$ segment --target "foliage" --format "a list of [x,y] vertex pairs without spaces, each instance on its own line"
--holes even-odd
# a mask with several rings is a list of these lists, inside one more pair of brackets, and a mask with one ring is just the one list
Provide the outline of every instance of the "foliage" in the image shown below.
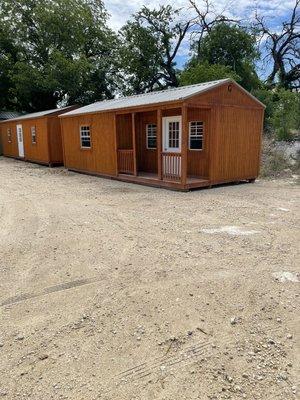
[[[56,107],[57,102],[77,102],[82,104],[113,95],[110,89],[112,72],[110,60],[115,46],[115,36],[106,26],[107,14],[100,0],[46,0],[42,2],[35,0],[3,0],[0,9],[0,26],[9,18],[10,24],[9,38],[13,41],[17,51],[9,71],[10,83],[10,95],[14,100],[16,109],[29,111]],[[1,52],[5,55],[0,59],[12,59],[12,50],[7,48],[1,40]]]
[[221,22],[214,26],[206,36],[202,39],[197,58],[201,62],[205,61],[211,64],[215,64],[224,65],[230,67],[237,75],[241,77],[241,82],[242,86],[249,90],[258,87],[259,83],[259,80],[255,71],[254,62],[258,57],[258,53],[256,47],[256,39],[254,35],[249,33],[244,27]]
[[300,108],[300,93],[294,93],[284,89],[280,89],[274,94],[275,100],[275,108],[271,120],[278,140],[290,140],[293,138],[292,134],[292,130],[299,130],[300,128],[299,118]]
[[254,95],[266,105],[265,114],[265,122],[264,127],[269,136],[275,135],[277,140],[291,140],[294,138],[292,132],[300,130],[300,93],[293,92],[283,89],[279,89],[271,91],[266,88],[264,88],[254,91]]
[[276,147],[276,142],[268,138],[264,138],[263,142],[262,151],[261,165],[260,174],[262,177],[269,178],[280,177],[278,176],[284,175],[288,172],[292,172],[290,171],[291,165],[285,154],[283,150]]
[[219,79],[230,78],[240,82],[241,78],[228,66],[217,64],[211,65],[207,63],[209,62],[199,63],[194,62],[194,63],[189,65],[180,75],[180,85],[186,85],[195,84]]
[[169,5],[151,10],[145,6],[136,14],[133,16],[133,20],[127,22],[120,32],[121,38],[120,58],[119,63],[123,78],[123,86],[125,86],[125,93],[138,93],[170,86],[178,86],[178,77],[175,59],[176,55],[189,27],[190,22],[182,22],[178,20],[179,11]]

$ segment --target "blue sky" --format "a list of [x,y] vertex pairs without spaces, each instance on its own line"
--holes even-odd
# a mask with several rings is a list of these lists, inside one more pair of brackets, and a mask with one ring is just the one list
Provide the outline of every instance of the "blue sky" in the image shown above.
[[[264,16],[268,22],[268,25],[276,29],[280,28],[281,23],[286,20],[294,6],[295,0],[243,0],[236,1],[232,0],[215,0],[214,3],[217,11],[222,11],[226,9],[226,15],[243,20],[246,23],[250,23],[252,19],[256,8],[260,14]],[[151,8],[172,3],[173,7],[182,9],[182,15],[187,18],[191,18],[195,15],[192,9],[189,7],[188,0],[175,0],[171,1],[161,0],[104,0],[106,8],[110,15],[109,25],[115,30],[118,30],[130,17],[134,13],[140,9],[144,4]],[[188,58],[189,48],[189,43],[187,39],[181,48],[176,61],[179,68],[183,66]],[[264,70],[268,66],[258,66],[260,75],[266,75]],[[197,3],[201,9],[202,0],[198,0]]]

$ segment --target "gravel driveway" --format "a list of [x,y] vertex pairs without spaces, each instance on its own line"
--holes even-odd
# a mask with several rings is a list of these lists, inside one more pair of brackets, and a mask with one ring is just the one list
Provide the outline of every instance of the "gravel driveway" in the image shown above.
[[254,184],[233,185],[184,193],[146,187],[72,173],[60,168],[52,169],[0,157],[0,399],[144,400],[243,399],[296,399],[300,381],[299,298],[299,240],[299,189],[294,180],[259,181]]

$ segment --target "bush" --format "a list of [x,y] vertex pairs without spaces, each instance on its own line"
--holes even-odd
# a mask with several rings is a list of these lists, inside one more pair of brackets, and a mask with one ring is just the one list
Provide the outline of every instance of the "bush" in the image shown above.
[[262,155],[261,160],[261,167],[260,176],[265,177],[273,178],[275,177],[286,176],[291,173],[291,165],[283,149],[278,148],[275,141],[265,137],[263,141]]

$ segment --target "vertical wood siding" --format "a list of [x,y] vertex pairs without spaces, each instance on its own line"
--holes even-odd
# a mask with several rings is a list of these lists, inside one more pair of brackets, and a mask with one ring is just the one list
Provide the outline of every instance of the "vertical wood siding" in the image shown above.
[[262,120],[263,110],[255,109],[250,109],[230,107],[219,107],[218,112],[218,130],[214,137],[213,144],[213,148],[211,162],[211,177],[212,181],[221,181],[245,179],[257,177],[259,173],[260,145],[262,126]]
[[49,144],[50,158],[50,162],[53,163],[63,163],[63,155],[62,142],[61,127],[59,118],[56,116],[52,116],[47,118],[48,128],[48,138]]
[[[65,118],[61,118],[65,163],[67,168],[90,172],[94,172],[106,175],[116,175],[116,169],[117,155],[115,151],[114,124],[114,113],[107,113],[83,115]],[[81,149],[80,142],[80,125],[89,125],[91,129],[91,149]]]
[[208,177],[209,173],[209,163],[210,141],[211,124],[210,115],[210,110],[207,110],[199,108],[188,108],[188,122],[195,121],[203,121],[204,125],[203,146],[203,150],[200,151],[196,150],[188,150],[188,166],[187,170],[188,176],[195,177]]
[[[43,118],[33,119],[16,121],[15,124],[21,124],[23,128],[24,144],[25,159],[31,161],[39,162],[44,163],[50,163],[49,151],[48,134],[47,118]],[[36,144],[32,144],[31,127],[35,126],[36,132]]]
[[[2,122],[0,126],[2,145],[3,155],[13,157],[18,157],[19,155],[18,149],[18,145],[16,129],[16,123],[10,122]],[[10,143],[8,142],[7,129],[11,128],[11,134],[12,142]]]

